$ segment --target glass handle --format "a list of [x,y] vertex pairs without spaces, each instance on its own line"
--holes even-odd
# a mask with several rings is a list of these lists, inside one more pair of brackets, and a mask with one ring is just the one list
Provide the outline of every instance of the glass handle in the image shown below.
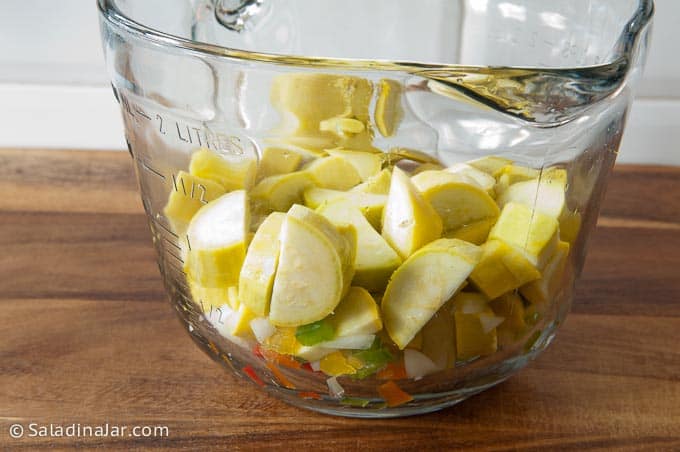
[[215,15],[218,21],[224,26],[233,31],[240,32],[245,28],[247,23],[254,17],[261,13],[264,0],[213,0],[215,4]]

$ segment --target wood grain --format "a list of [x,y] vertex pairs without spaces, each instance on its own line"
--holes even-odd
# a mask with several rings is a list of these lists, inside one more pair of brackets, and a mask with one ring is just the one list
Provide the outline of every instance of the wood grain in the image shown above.
[[[196,348],[183,331],[164,295],[128,154],[116,152],[2,150],[0,156],[0,275],[0,449],[33,450],[39,447],[129,449],[156,447],[173,449],[290,450],[432,450],[468,449],[507,450],[679,450],[680,442],[680,168],[618,166],[610,184],[599,227],[592,238],[589,255],[571,313],[552,346],[530,366],[506,382],[452,408],[433,414],[401,419],[368,421],[335,418],[291,407],[224,372]],[[8,427],[14,423],[165,425],[170,429],[168,438],[9,438]]]

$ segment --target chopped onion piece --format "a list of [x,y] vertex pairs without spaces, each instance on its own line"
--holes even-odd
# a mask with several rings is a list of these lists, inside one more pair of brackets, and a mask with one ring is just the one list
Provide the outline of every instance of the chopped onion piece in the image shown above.
[[233,343],[242,347],[248,348],[248,341],[240,337],[235,336],[230,333],[234,330],[239,319],[238,312],[233,310],[229,305],[225,304],[217,308],[213,308],[210,312],[205,314],[206,319],[220,334],[222,336]]
[[416,350],[410,349],[404,349],[404,365],[406,374],[408,378],[418,378],[435,372],[441,369],[426,355]]
[[252,331],[256,338],[259,343],[263,343],[267,339],[274,334],[275,328],[269,321],[266,317],[258,317],[250,321],[250,326]]
[[309,363],[313,371],[317,372],[321,370],[320,365],[320,360],[316,360]]
[[487,334],[503,322],[505,318],[489,314],[484,314],[479,314],[479,319],[484,333]]
[[374,341],[376,335],[370,334],[361,334],[359,335],[355,335],[339,337],[330,341],[319,343],[318,346],[331,349],[358,349],[365,350],[370,348]]
[[335,376],[334,376],[327,379],[326,381],[329,389],[329,393],[331,397],[335,398],[340,399],[344,396],[345,392],[344,388],[340,385]]

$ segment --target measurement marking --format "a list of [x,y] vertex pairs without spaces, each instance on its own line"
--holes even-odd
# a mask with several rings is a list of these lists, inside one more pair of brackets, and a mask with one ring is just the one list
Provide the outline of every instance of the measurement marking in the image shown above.
[[159,121],[159,132],[164,135],[166,134],[166,131],[164,130],[163,123],[163,117],[158,114],[156,114],[156,119],[160,120]]
[[134,117],[134,113],[130,106],[128,99],[124,96],[121,96],[122,103],[125,110],[133,119]]
[[184,138],[181,133],[179,123],[175,121],[177,132],[178,138],[182,141],[190,143],[193,143],[190,132],[189,127],[190,126],[186,126],[188,137]]
[[[206,191],[207,193],[207,188],[202,184],[200,184],[198,185],[201,190],[201,195],[199,201],[200,202],[203,204],[207,204],[209,202],[205,199]],[[193,197],[193,191],[192,193],[192,199]]]
[[166,253],[173,257],[178,261],[183,264],[184,264],[183,258],[182,260],[179,256],[178,256],[174,254],[167,249],[166,248]]
[[176,175],[174,174],[172,174],[172,178],[174,190],[177,191],[178,191]]
[[181,292],[177,292],[178,295],[186,301],[191,302],[189,303],[194,303],[193,300],[189,299],[186,295]]
[[175,248],[181,251],[182,249],[181,247],[169,239],[167,237],[163,236],[163,239]]
[[189,251],[193,250],[192,249],[190,241],[189,236],[190,235],[186,234],[186,240],[188,247]]
[[166,259],[164,259],[164,263],[170,268],[177,271],[178,273],[183,275],[184,273],[182,269],[179,267],[175,265],[177,264],[172,263],[173,261]]
[[184,195],[186,196],[187,194],[186,188],[184,183],[184,179],[182,178],[180,178],[180,180],[182,187]]
[[202,312],[206,311],[205,310],[204,303],[203,305],[203,300],[201,299],[200,298],[199,303],[201,307]]
[[[190,292],[189,286],[185,283],[183,281],[184,272],[173,264],[170,264],[171,261],[167,260],[164,260],[164,267],[167,267],[168,270],[173,270],[177,272],[176,278],[173,280],[180,286],[188,292]],[[173,276],[172,273],[168,273],[168,275]]]
[[[174,265],[176,264],[171,264],[172,261],[170,261],[166,259],[164,262],[168,268],[169,270],[173,270],[177,272],[177,276],[184,276],[184,271],[179,268]],[[183,285],[184,283],[181,282],[181,278],[176,278],[177,283]],[[187,289],[189,288],[185,285],[184,284],[184,288]]]
[[197,139],[198,137],[198,142],[199,146],[203,146],[200,135],[201,129],[200,129],[196,127],[192,127],[192,131],[193,129],[196,133]]
[[[178,287],[184,291],[189,292],[190,292],[190,288],[185,284],[178,279],[175,279],[174,282]],[[181,293],[180,291],[179,293]]]
[[164,175],[148,165],[145,161],[141,160],[140,161],[141,163],[144,168],[150,172],[156,175],[164,180],[166,179],[165,175]]
[[148,120],[149,120],[153,119],[145,113],[140,107],[135,105],[135,112],[139,114],[141,116]]
[[170,234],[172,236],[177,239],[179,239],[179,236],[172,231],[166,226],[157,218],[155,217],[151,217],[153,221],[157,224],[164,230]]

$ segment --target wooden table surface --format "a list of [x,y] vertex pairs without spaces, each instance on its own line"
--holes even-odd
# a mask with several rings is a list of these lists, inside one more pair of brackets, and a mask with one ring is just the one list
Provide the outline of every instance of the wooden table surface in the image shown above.
[[[183,330],[164,294],[128,153],[117,152],[1,150],[0,155],[0,338],[0,450],[82,446],[124,450],[147,447],[199,449],[374,450],[511,449],[625,449],[680,450],[680,168],[618,166],[611,181],[571,314],[548,350],[528,367],[503,384],[442,412],[408,418],[370,421],[331,417],[288,406],[223,371],[196,347]],[[40,425],[105,424],[169,427],[166,438],[72,438],[10,437],[9,426],[19,423],[29,435],[29,422]]]

